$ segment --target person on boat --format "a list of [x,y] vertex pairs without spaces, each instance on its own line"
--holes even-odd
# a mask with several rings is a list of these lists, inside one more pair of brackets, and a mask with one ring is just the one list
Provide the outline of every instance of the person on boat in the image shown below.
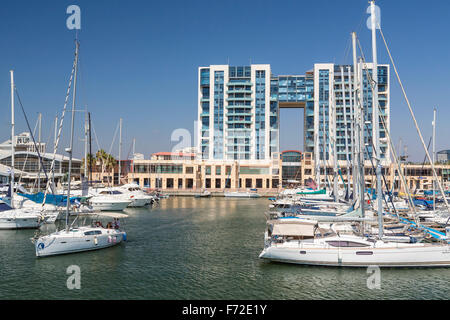
[[108,229],[112,229],[112,222],[108,222],[106,229],[107,228]]
[[114,221],[114,227],[115,229],[119,229],[120,227],[120,223],[118,218],[115,218]]

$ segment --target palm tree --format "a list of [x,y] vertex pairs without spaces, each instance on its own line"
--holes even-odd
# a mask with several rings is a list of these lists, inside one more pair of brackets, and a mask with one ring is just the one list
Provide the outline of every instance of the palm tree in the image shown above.
[[116,159],[111,155],[108,155],[105,164],[106,168],[111,170],[112,176],[112,184],[114,184],[114,169],[117,163]]
[[88,172],[90,172],[92,168],[96,166],[96,161],[97,161],[95,156],[91,154],[87,154],[87,156],[88,157],[82,159],[82,166],[83,168],[86,162],[86,158],[87,158],[87,168]]
[[114,168],[117,162],[116,161],[114,157],[102,149],[101,149],[97,151],[96,156],[96,161],[98,165],[101,165],[102,169],[102,175],[107,169],[111,169],[113,177],[114,175]]

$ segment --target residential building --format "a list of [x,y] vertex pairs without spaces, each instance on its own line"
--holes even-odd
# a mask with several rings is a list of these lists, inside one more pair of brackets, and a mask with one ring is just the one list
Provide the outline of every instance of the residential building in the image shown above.
[[437,162],[442,163],[449,163],[450,161],[450,150],[444,150],[436,153],[437,158]]
[[[353,93],[354,89],[354,67],[349,65],[315,64],[314,69],[302,75],[273,76],[269,64],[236,67],[225,65],[214,65],[199,68],[198,117],[199,122],[197,143],[200,158],[204,160],[235,160],[253,162],[268,162],[279,156],[280,108],[300,108],[304,110],[304,151],[313,153],[315,162],[334,162],[334,153],[329,151],[336,148],[336,156],[340,166],[346,166],[347,161],[351,161],[354,145],[352,137],[354,109]],[[390,155],[386,132],[390,127],[390,100],[389,65],[378,65],[378,95],[379,107],[381,163],[387,167],[390,163]],[[357,69],[363,80],[359,98],[364,107],[365,121],[364,136],[366,149],[366,166],[370,163],[375,135],[373,124],[372,90],[370,84],[373,64],[360,62]]]

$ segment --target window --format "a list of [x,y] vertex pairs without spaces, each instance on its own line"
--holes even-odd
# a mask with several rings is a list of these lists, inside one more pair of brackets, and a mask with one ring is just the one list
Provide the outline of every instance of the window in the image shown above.
[[246,188],[252,188],[252,179],[247,178],[245,181],[246,181]]
[[221,175],[221,166],[217,166],[215,167],[216,169],[216,175]]
[[212,179],[209,178],[205,179],[205,188],[209,188],[207,189],[211,188],[211,180]]
[[178,189],[182,189],[183,187],[183,180],[184,179],[180,178],[178,180]]
[[221,179],[215,179],[215,187],[216,189],[220,189],[221,187]]
[[186,188],[188,189],[192,189],[193,187],[193,179],[186,179]]
[[367,247],[370,245],[363,243],[356,242],[350,241],[327,241],[327,244],[334,247]]
[[272,188],[276,189],[277,187],[278,189],[279,181],[278,179],[272,179]]
[[174,186],[174,179],[172,178],[168,178],[166,181],[166,188],[172,189]]
[[205,169],[205,174],[207,175],[211,175],[211,166],[206,166]]
[[262,188],[263,182],[262,181],[264,180],[260,179],[256,179],[256,188]]
[[83,234],[85,235],[96,235],[101,234],[103,233],[99,230],[95,230],[91,231],[88,231]]
[[186,167],[186,174],[193,174],[193,167]]
[[357,250],[356,255],[373,255],[373,252],[371,251],[358,251]]

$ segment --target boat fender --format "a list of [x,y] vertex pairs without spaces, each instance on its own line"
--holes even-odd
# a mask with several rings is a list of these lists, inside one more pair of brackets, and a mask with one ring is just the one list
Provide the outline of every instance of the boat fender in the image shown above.
[[126,232],[123,232],[123,236],[121,237],[123,237],[123,241],[127,241],[127,236]]
[[94,244],[97,245],[98,244],[98,240],[97,237],[94,237]]
[[112,237],[110,236],[108,236],[108,243],[111,243],[112,241]]
[[112,242],[115,243],[116,243],[116,237],[115,235],[112,239]]

